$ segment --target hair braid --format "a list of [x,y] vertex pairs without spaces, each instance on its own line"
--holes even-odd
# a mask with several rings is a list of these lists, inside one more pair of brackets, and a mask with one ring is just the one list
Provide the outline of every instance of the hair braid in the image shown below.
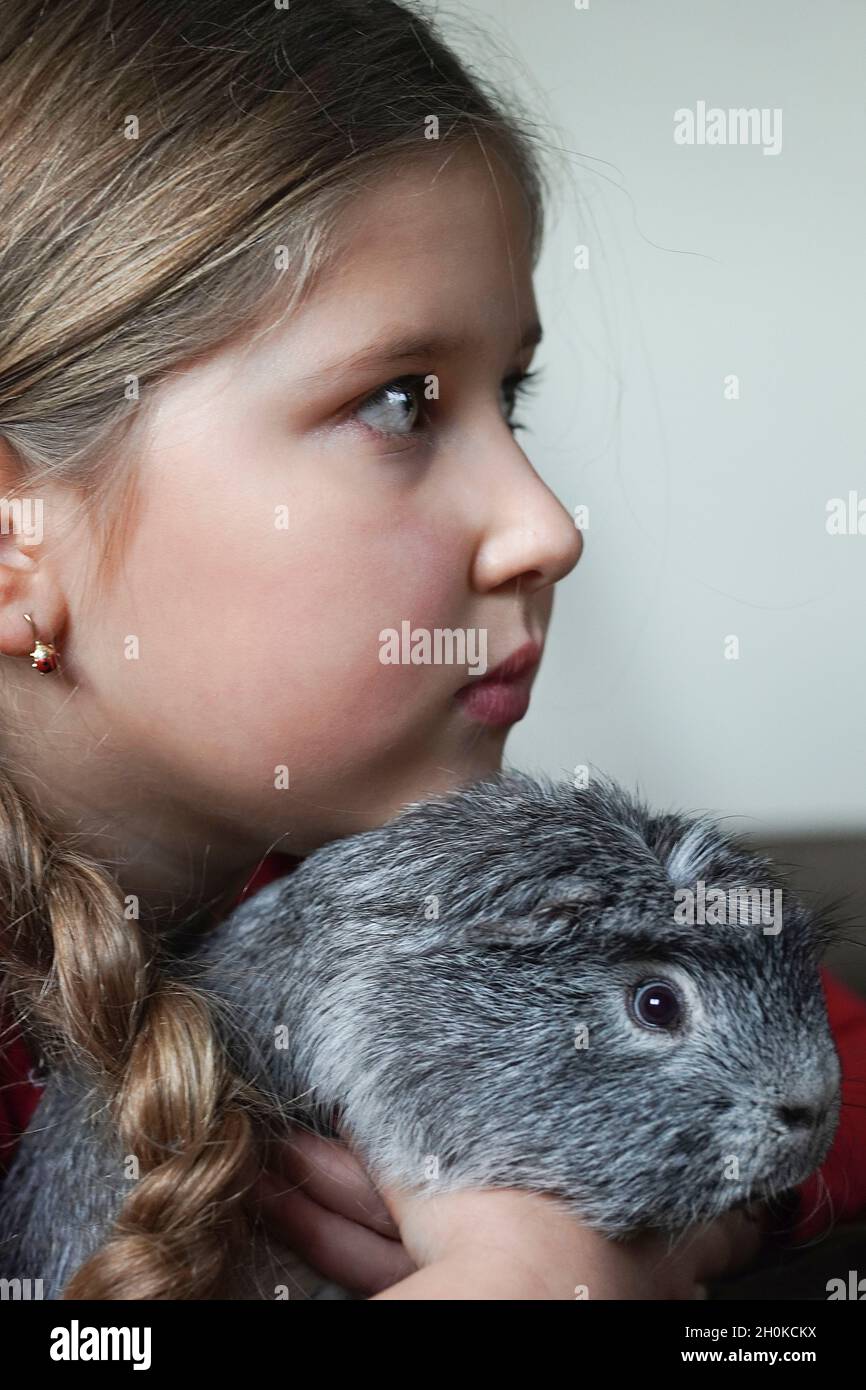
[[34,809],[5,774],[0,774],[0,873],[4,889],[0,911],[0,999],[16,1022],[36,1039],[49,1064],[68,1058],[86,1071],[110,1109],[123,1151],[136,1158],[140,1175],[126,1199],[107,1242],[77,1271],[62,1294],[69,1299],[164,1299],[217,1297],[237,1242],[249,1232],[249,1215],[240,1199],[252,1183],[261,1164],[252,1116],[257,1093],[232,1073],[216,1033],[206,999],[184,982],[173,981],[161,968],[158,947],[138,920],[126,917],[120,889],[100,865],[50,837]]

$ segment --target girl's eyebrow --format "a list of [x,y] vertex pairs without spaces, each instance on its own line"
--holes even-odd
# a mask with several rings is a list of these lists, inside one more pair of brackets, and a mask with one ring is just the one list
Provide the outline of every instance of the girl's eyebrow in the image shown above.
[[[409,359],[424,359],[456,353],[472,345],[465,335],[444,333],[423,335],[398,333],[388,341],[369,346],[345,358],[338,359],[299,380],[298,385],[311,386],[326,383],[329,378],[338,373],[362,369],[369,365],[385,365],[394,361]],[[539,320],[533,320],[523,332],[517,351],[536,346],[544,336]]]

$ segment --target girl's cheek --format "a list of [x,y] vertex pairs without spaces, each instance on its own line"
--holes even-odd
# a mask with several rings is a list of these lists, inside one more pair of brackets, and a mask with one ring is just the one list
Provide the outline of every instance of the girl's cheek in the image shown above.
[[134,582],[134,603],[121,621],[131,632],[143,626],[138,678],[122,682],[145,723],[157,712],[167,741],[188,739],[193,731],[205,755],[232,761],[249,756],[251,743],[285,757],[334,738],[368,743],[412,727],[462,683],[459,670],[383,661],[389,630],[452,628],[466,621],[472,605],[467,578],[468,561],[454,519],[442,514],[431,520],[418,502],[392,489],[384,495],[344,488],[323,489],[305,474],[305,460],[296,460],[287,531],[272,525],[272,497],[250,489],[235,490],[230,506],[221,491],[191,484],[189,462],[155,501],[126,572]]
[[293,656],[293,667],[301,681],[322,671],[350,674],[375,685],[377,697],[383,694],[382,674],[393,675],[394,668],[378,660],[386,641],[382,634],[409,624],[414,630],[453,627],[465,621],[470,602],[467,586],[467,558],[460,554],[449,529],[398,514],[369,516],[350,513],[320,520],[321,532],[300,531],[285,561],[278,553],[269,565],[266,591],[259,594],[259,610],[270,613],[269,626],[282,633]]
[[466,590],[455,584],[456,565],[449,566],[436,536],[419,528],[384,546],[381,539],[349,557],[345,548],[330,567],[314,555],[297,557],[302,561],[274,608],[271,626],[285,634],[273,652],[269,670],[281,697],[269,702],[268,726],[293,740],[303,728],[303,741],[312,743],[324,738],[360,745],[390,740],[442,716],[451,693],[466,680],[456,668],[409,663],[403,634],[405,622],[411,630],[453,627],[465,617]]

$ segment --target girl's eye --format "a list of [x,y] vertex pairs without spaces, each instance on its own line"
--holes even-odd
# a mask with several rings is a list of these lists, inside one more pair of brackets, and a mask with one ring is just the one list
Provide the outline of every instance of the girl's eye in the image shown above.
[[378,433],[388,435],[410,435],[421,413],[420,400],[423,394],[424,377],[403,377],[387,383],[366,399],[356,410],[355,415]]
[[[377,433],[388,436],[410,436],[416,428],[422,416],[425,402],[425,388],[429,378],[422,375],[407,375],[387,383],[365,399],[354,412],[355,416]],[[515,373],[502,383],[502,395],[506,419],[512,431],[526,427],[511,418],[518,395],[529,392],[537,383],[541,372]]]
[[505,401],[505,409],[506,419],[512,431],[528,428],[521,422],[514,420],[512,416],[518,397],[527,395],[533,390],[537,388],[541,374],[541,369],[514,374],[503,382],[503,394]]

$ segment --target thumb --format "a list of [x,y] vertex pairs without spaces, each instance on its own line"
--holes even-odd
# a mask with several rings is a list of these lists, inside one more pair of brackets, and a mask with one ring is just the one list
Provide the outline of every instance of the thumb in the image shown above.
[[392,1219],[400,1226],[408,1217],[411,1206],[418,1196],[418,1189],[401,1187],[388,1183],[377,1182],[376,1187]]

